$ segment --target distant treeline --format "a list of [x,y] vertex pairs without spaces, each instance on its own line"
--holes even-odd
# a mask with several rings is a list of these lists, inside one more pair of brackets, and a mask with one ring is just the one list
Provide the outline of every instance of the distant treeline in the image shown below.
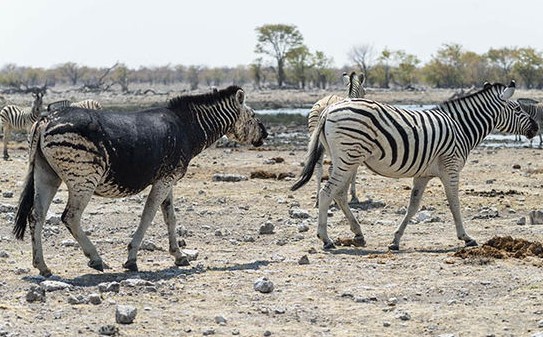
[[420,88],[465,88],[481,86],[483,81],[508,83],[511,79],[515,79],[519,87],[530,89],[543,89],[543,56],[541,52],[532,48],[511,48],[491,49],[483,54],[467,51],[457,44],[444,45],[426,64],[421,64],[417,57],[404,52],[386,49],[374,54],[368,46],[354,47],[349,54],[352,64],[341,68],[331,66],[317,67],[308,60],[305,67],[300,67],[300,62],[285,62],[283,73],[284,82],[278,85],[276,68],[273,62],[264,62],[261,58],[249,65],[216,68],[204,66],[167,65],[132,69],[122,63],[118,63],[106,68],[95,68],[70,62],[45,69],[7,64],[0,69],[0,91],[21,91],[36,87],[66,85],[82,90],[100,91],[117,90],[124,92],[134,92],[137,84],[144,84],[151,88],[157,85],[182,85],[188,90],[231,85],[250,86],[256,89],[296,88],[305,89],[336,87],[341,86],[341,73],[355,70],[366,74],[366,86],[380,88],[399,88],[416,90]]

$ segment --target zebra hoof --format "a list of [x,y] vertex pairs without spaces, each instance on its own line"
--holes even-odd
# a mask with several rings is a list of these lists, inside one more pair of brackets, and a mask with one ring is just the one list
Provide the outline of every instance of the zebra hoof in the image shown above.
[[324,243],[323,249],[326,250],[334,249],[336,248],[335,244],[331,241],[330,242]]
[[127,261],[123,264],[123,268],[127,269],[128,270],[133,272],[137,272],[138,270],[137,264],[136,261],[129,261],[131,260]]
[[175,263],[176,266],[188,266],[191,264],[186,256],[183,256],[179,258],[176,258]]
[[388,247],[389,250],[394,251],[399,251],[399,244],[397,244],[393,243],[394,244],[390,244]]
[[472,240],[466,241],[465,246],[468,247],[473,247],[478,246],[477,242],[475,240],[471,239]]
[[88,266],[99,271],[103,272],[104,270],[104,265],[102,261],[103,260],[98,260],[94,261],[90,261],[88,262]]
[[354,246],[357,247],[362,247],[366,246],[366,242],[363,236],[362,235],[358,235],[354,237],[353,242]]
[[40,275],[46,278],[48,278],[52,276],[52,272],[48,269],[45,269],[40,271]]

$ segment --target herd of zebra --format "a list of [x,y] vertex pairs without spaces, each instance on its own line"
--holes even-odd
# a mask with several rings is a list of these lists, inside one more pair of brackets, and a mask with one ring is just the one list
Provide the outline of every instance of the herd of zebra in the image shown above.
[[[33,264],[44,277],[52,275],[43,258],[41,234],[47,212],[61,182],[67,184],[68,200],[61,218],[89,260],[88,266],[101,271],[107,266],[81,227],[82,214],[93,195],[117,198],[136,194],[151,185],[139,225],[128,247],[128,258],[123,266],[130,271],[137,271],[137,253],[145,233],[160,207],[167,226],[170,253],[178,266],[188,265],[188,259],[180,249],[176,238],[172,188],[185,174],[190,160],[223,136],[259,147],[268,134],[265,128],[245,102],[245,92],[241,87],[232,86],[205,94],[180,96],[170,100],[167,106],[132,112],[96,111],[100,105],[77,107],[68,101],[50,103],[46,113],[39,113],[43,95],[36,94],[32,108],[5,107],[0,113],[3,123],[9,128],[33,126],[30,133],[29,168],[20,198],[13,231],[17,239],[22,239],[28,225],[32,239]],[[346,96],[330,95],[316,102],[308,116],[308,126],[311,133],[304,169],[290,190],[297,190],[308,182],[317,168],[318,235],[326,249],[334,248],[334,243],[327,234],[328,209],[334,200],[346,217],[354,234],[354,245],[365,246],[365,239],[358,221],[350,210],[347,198],[347,188],[351,185],[352,200],[356,201],[355,180],[357,169],[362,164],[378,175],[395,178],[413,177],[413,186],[406,214],[394,233],[389,250],[399,250],[401,238],[410,220],[418,210],[425,187],[432,178],[438,177],[443,185],[458,237],[467,246],[474,246],[478,243],[465,231],[460,211],[459,190],[459,175],[471,150],[494,130],[533,138],[538,132],[542,108],[539,103],[511,100],[516,84],[487,83],[478,91],[462,97],[448,100],[429,110],[409,110],[365,98],[364,75],[343,74]],[[329,176],[321,189],[323,156],[326,152],[331,162]]]
[[102,105],[97,101],[92,99],[88,99],[76,102],[72,102],[69,100],[60,100],[49,104],[44,112],[43,110],[43,98],[44,94],[41,90],[32,94],[34,99],[32,105],[29,107],[23,107],[16,105],[7,105],[0,110],[0,128],[3,132],[3,156],[4,160],[9,160],[8,146],[9,138],[13,130],[29,130],[34,123],[41,117],[45,116],[50,113],[68,107],[77,107],[89,109],[100,110],[102,109]]

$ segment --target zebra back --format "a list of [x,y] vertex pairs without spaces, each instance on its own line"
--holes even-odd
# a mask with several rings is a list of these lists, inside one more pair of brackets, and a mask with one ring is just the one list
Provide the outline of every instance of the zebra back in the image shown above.
[[[530,116],[532,118],[540,125],[540,128],[543,121],[543,104],[538,101],[528,98],[521,98],[517,99],[517,101],[520,105],[523,110],[527,112]],[[541,132],[541,127],[540,129],[540,134]]]
[[85,109],[100,110],[102,109],[102,105],[97,101],[92,99],[88,99],[73,103],[69,106],[83,108]]
[[[315,103],[308,114],[308,128],[310,133],[312,133],[323,113],[329,106],[345,99],[343,96],[331,94],[322,98]],[[366,77],[362,74],[358,76],[354,71],[349,75],[343,73],[342,77],[344,85],[346,86],[348,98],[360,98],[364,97],[366,92],[363,86]]]

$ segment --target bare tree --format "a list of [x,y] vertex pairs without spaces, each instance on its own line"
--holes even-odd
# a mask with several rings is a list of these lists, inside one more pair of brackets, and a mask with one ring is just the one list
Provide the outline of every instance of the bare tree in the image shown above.
[[374,50],[372,45],[366,44],[361,44],[363,45],[354,46],[351,50],[348,55],[352,62],[356,64],[359,68],[361,72],[365,74],[368,78],[368,74],[375,60],[375,55]]

